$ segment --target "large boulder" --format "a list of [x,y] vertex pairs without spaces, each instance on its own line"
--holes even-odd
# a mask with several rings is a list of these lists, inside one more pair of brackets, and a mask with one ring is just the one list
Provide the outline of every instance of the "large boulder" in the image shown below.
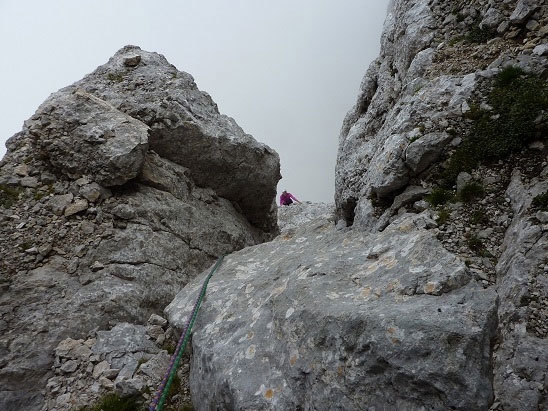
[[[337,231],[332,222],[315,219],[295,230],[286,231],[272,242],[245,249],[227,257],[211,280],[195,326],[192,340],[191,389],[196,409],[272,409],[357,410],[365,407],[379,409],[487,409],[493,397],[491,382],[491,351],[496,332],[497,297],[494,291],[484,289],[473,280],[464,262],[445,250],[429,230],[416,230],[416,217],[403,217],[379,235],[355,231]],[[190,313],[207,271],[184,289],[166,309],[170,322],[182,329]]]

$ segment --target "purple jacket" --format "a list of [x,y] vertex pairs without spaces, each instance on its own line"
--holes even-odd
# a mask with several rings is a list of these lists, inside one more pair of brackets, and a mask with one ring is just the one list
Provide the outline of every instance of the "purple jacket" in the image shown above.
[[300,201],[291,194],[292,193],[287,192],[280,194],[280,206],[292,204],[293,201],[291,200]]

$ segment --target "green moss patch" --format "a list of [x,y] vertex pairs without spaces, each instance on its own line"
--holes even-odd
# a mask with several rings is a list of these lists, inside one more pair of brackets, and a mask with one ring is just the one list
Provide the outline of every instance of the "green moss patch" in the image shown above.
[[533,207],[542,211],[548,211],[548,191],[534,197],[532,203]]
[[2,184],[0,184],[0,205],[5,208],[9,208],[18,201],[20,195],[22,190],[19,186],[14,187]]
[[460,171],[469,171],[481,164],[493,160],[504,159],[513,153],[519,152],[527,143],[535,139],[540,132],[535,125],[535,121],[544,110],[548,109],[548,82],[535,75],[525,73],[518,67],[507,67],[500,72],[495,79],[492,89],[488,97],[488,103],[494,110],[488,111],[480,109],[478,105],[470,105],[473,109],[468,113],[468,117],[474,120],[471,130],[449,160],[448,166],[443,174],[442,186],[451,187]]
[[79,411],[134,411],[140,409],[144,408],[138,404],[135,398],[129,397],[122,398],[118,394],[114,393],[109,393],[100,399],[96,404],[89,407],[84,407]]
[[453,195],[450,191],[443,188],[435,187],[429,195],[425,198],[427,202],[434,206],[441,205],[446,203],[452,199]]

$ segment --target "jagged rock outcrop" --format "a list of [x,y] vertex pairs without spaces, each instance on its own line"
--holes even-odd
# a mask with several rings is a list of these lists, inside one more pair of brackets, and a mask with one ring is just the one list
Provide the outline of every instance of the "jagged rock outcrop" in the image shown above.
[[[477,164],[456,177],[446,192],[457,198],[439,207],[432,197],[453,155],[473,130],[474,116],[485,115],[494,123],[503,120],[490,104],[489,93],[504,67],[523,79],[528,72],[538,79],[536,93],[546,96],[548,69],[548,4],[525,0],[410,1],[396,0],[391,2],[381,42],[381,55],[366,71],[357,102],[343,122],[336,171],[336,225],[326,216],[316,219],[290,214],[279,238],[229,255],[212,281],[195,329],[191,367],[191,388],[197,409],[206,409],[213,404],[223,409],[445,409],[479,410],[544,409],[548,406],[548,358],[547,217],[538,204],[541,197],[546,208],[548,165],[546,100],[534,121],[533,132],[504,159]],[[187,286],[166,309],[170,323],[182,327],[206,273]],[[472,187],[472,202],[464,194]],[[298,206],[284,211],[298,214]]]
[[[374,231],[381,230],[401,212],[420,211],[425,204],[417,204],[438,182],[449,163],[448,159],[470,131],[475,113],[492,110],[486,97],[498,74],[506,67],[516,67],[546,80],[548,73],[548,51],[545,46],[548,33],[548,4],[526,0],[498,2],[482,0],[456,2],[440,1],[392,1],[381,42],[381,55],[369,68],[362,82],[357,102],[345,118],[341,133],[336,173],[336,202],[338,219],[357,228]],[[501,302],[498,310],[500,339],[495,347],[493,377],[494,409],[544,409],[547,403],[546,371],[548,367],[546,333],[548,294],[546,287],[546,227],[544,214],[531,205],[533,197],[546,191],[547,140],[546,111],[546,106],[535,120],[536,140],[509,159],[475,169],[467,179],[481,184],[486,197],[474,204],[454,203],[438,210],[446,215],[434,231],[447,249],[465,259],[477,278],[481,278],[485,287],[493,287]],[[413,191],[413,186],[423,188],[423,193],[407,202],[397,204],[399,199]],[[492,121],[497,122],[500,116],[493,112]],[[536,91],[546,93],[546,85]]]
[[[456,131],[462,129],[463,115],[470,110],[469,102],[484,80],[492,78],[503,66],[512,64],[540,74],[546,73],[546,51],[541,47],[547,36],[547,6],[535,2],[521,1],[496,2],[484,0],[454,2],[440,1],[416,1],[411,3],[397,0],[391,3],[381,41],[381,55],[370,66],[362,81],[357,102],[345,118],[339,140],[335,199],[339,218],[367,229],[379,229],[371,198],[388,199],[400,193],[409,184],[418,183],[439,170],[433,167],[451,147],[458,145],[461,139]],[[463,40],[483,27],[495,25],[499,23],[490,33],[493,40],[480,44]],[[521,43],[514,39],[518,37],[526,39]]]
[[[251,223],[267,231],[275,228],[276,220],[272,200],[276,193],[275,188],[280,177],[278,156],[271,148],[257,142],[240,128],[232,118],[220,114],[216,105],[208,94],[198,89],[189,73],[180,72],[161,55],[146,52],[135,46],[125,46],[106,63],[80,81],[53,94],[27,123],[26,127],[40,153],[62,172],[71,176],[92,175],[95,181],[107,186],[124,184],[124,181],[112,181],[111,167],[119,177],[123,168],[127,175],[127,180],[133,178],[141,168],[148,147],[163,157],[189,169],[193,180],[198,186],[212,188],[220,196],[228,199],[238,205]],[[91,158],[86,150],[94,153]],[[252,180],[255,184],[244,184]]]
[[[122,322],[144,324],[152,313],[159,313],[185,284],[219,256],[268,239],[276,233],[275,186],[280,177],[278,154],[243,132],[232,119],[220,114],[211,98],[197,88],[190,75],[179,71],[160,55],[129,46],[122,49],[108,62],[80,81],[51,95],[25,123],[23,130],[7,142],[8,151],[0,167],[0,265],[2,293],[0,297],[0,409],[40,410],[54,359],[54,349],[65,337],[80,341],[98,330],[106,330]],[[61,403],[67,408],[81,392],[74,390],[62,393]],[[102,386],[98,396],[110,387]]]
[[[54,376],[49,379],[46,386],[44,410],[68,410],[81,409],[97,402],[100,398],[102,393],[116,390],[122,398],[131,397],[138,398],[145,395],[149,403],[157,391],[158,383],[163,378],[170,361],[170,356],[166,350],[159,347],[172,339],[173,329],[167,326],[167,319],[152,314],[146,326],[124,323],[119,323],[108,331],[98,331],[88,338],[75,340],[69,337],[63,340],[55,347]],[[179,370],[178,377],[188,387],[188,365]]]
[[[493,397],[491,382],[491,348],[496,335],[497,298],[493,290],[484,290],[472,277],[464,262],[445,250],[431,231],[417,228],[430,212],[415,217],[404,216],[380,234],[369,234],[355,230],[337,232],[332,221],[319,218],[284,233],[273,241],[230,254],[209,283],[207,302],[203,304],[193,335],[193,354],[191,366],[191,388],[196,408],[202,411],[214,406],[220,409],[310,409],[318,410],[380,408],[407,409],[487,409]],[[182,327],[191,310],[204,276],[184,289],[166,309],[171,324]]]

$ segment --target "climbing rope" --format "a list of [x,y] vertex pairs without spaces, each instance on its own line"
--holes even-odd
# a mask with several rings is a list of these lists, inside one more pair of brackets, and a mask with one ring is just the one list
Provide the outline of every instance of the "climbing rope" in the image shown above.
[[202,287],[191,314],[188,319],[171,360],[167,371],[149,408],[149,411],[161,411],[166,400],[171,385],[176,373],[176,371],[189,338],[192,327],[196,318],[201,303],[205,294],[208,282],[223,260],[224,256],[223,254],[217,261],[204,281]]

